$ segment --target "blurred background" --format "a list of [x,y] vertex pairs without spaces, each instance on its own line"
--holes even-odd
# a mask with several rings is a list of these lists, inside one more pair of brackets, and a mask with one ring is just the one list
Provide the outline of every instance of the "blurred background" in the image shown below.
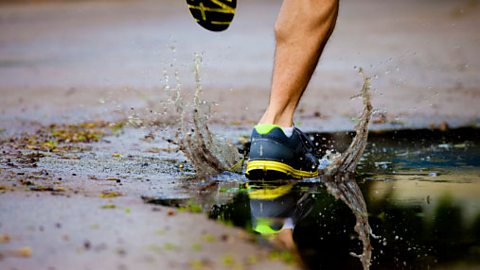
[[[0,1],[0,104],[2,127],[25,121],[39,121],[43,123],[116,117],[132,108],[153,108],[165,99],[163,91],[166,85],[176,86],[174,72],[178,71],[182,92],[188,92],[194,89],[193,56],[195,52],[202,54],[201,78],[205,99],[214,103],[214,118],[219,124],[249,126],[259,118],[265,107],[268,99],[274,48],[273,25],[282,1],[274,0],[239,0],[235,21],[227,31],[218,33],[209,32],[198,26],[190,15],[184,1],[166,0],[112,1]],[[373,101],[376,112],[374,126],[388,125],[394,128],[439,126],[446,123],[450,126],[475,125],[479,123],[480,41],[480,3],[476,0],[399,0],[343,0],[340,4],[340,11],[335,32],[327,46],[297,114],[297,123],[318,130],[339,130],[352,128],[354,123],[351,119],[360,109],[360,101],[349,100],[360,91],[362,80],[354,67],[362,67],[373,80]]]

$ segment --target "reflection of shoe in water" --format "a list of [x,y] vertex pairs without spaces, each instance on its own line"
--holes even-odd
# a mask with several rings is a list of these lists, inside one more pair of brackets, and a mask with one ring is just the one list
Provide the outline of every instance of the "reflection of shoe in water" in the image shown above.
[[289,239],[284,237],[281,232],[287,229],[293,230],[297,222],[305,218],[313,209],[314,201],[310,195],[311,187],[303,185],[296,181],[288,181],[282,180],[282,182],[273,181],[263,182],[251,182],[245,184],[250,204],[252,230],[271,240],[279,236],[278,240],[282,240],[277,243],[290,249],[294,247],[293,239]]
[[318,176],[318,160],[314,154],[314,148],[312,143],[308,137],[298,129],[294,128],[292,135],[288,138],[280,127],[276,125],[265,124],[261,125],[257,125],[252,132],[250,152],[245,175],[246,173],[247,178],[254,180],[266,179],[307,178]]
[[227,29],[231,23],[233,19],[235,12],[236,4],[236,0],[187,0],[187,4],[190,11],[192,15],[199,25],[210,31],[222,31]]

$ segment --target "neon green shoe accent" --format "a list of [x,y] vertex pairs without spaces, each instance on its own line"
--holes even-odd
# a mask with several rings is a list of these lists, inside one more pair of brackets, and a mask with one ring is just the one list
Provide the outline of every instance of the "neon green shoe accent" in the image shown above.
[[275,127],[281,128],[281,126],[272,124],[260,124],[255,126],[255,130],[260,134],[264,135],[269,133],[272,129],[277,128]]
[[253,230],[263,235],[268,235],[275,234],[281,231],[281,229],[277,230],[273,229],[270,225],[270,220],[266,218],[257,218],[256,221],[257,224]]
[[305,178],[309,178],[318,176],[318,170],[312,172],[310,171],[305,171],[296,169],[286,164],[277,161],[265,160],[255,160],[247,162],[246,174],[253,170],[274,171],[280,172],[298,179]]

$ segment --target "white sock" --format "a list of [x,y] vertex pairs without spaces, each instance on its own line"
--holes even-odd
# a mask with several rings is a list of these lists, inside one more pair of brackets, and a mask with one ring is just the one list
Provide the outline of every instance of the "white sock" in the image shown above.
[[291,137],[293,133],[294,128],[293,126],[291,127],[282,127],[282,129],[284,133],[287,137]]

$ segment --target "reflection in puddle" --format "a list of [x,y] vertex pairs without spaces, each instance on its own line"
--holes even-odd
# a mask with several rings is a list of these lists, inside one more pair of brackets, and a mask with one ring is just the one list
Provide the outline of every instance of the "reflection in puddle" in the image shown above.
[[[201,91],[199,72],[200,59],[197,55],[195,64],[196,89],[192,114],[187,117],[185,108],[177,106],[177,111],[182,113],[178,145],[196,169],[197,176],[217,175],[211,180],[188,185],[200,185],[189,200],[167,200],[160,198],[145,198],[146,202],[177,206],[192,211],[204,211],[211,217],[246,229],[256,233],[269,244],[291,251],[295,258],[299,258],[307,268],[369,268],[371,264],[377,268],[426,268],[447,263],[478,263],[474,258],[478,251],[474,227],[465,227],[464,207],[456,197],[462,195],[445,188],[438,188],[441,183],[455,184],[463,183],[461,187],[449,187],[461,190],[470,185],[475,186],[478,181],[478,134],[477,130],[445,132],[419,131],[397,131],[375,135],[367,152],[363,156],[368,134],[368,125],[372,109],[369,96],[369,79],[364,76],[364,84],[362,88],[363,112],[354,137],[347,133],[327,134],[313,134],[317,141],[317,145],[342,152],[341,156],[333,160],[322,172],[323,178],[291,183],[239,183],[238,178],[244,180],[242,176],[232,173],[218,177],[217,173],[224,171],[237,171],[242,158],[232,145],[216,139],[207,127],[208,113],[201,113],[199,95]],[[464,198],[468,202],[473,202],[471,213],[474,226],[479,218],[476,199]],[[454,256],[450,248],[463,249],[462,255]],[[370,242],[371,228],[379,237]],[[427,183],[425,189],[418,188],[419,183]],[[371,262],[372,248],[376,251]],[[367,205],[373,209],[367,212]]]
[[[234,173],[242,171],[243,157],[232,144],[215,136],[208,128],[208,121],[209,113],[201,113],[200,96],[202,88],[200,81],[200,69],[201,57],[197,53],[194,58],[195,64],[194,70],[196,85],[196,90],[194,95],[193,110],[190,115],[181,101],[179,87],[175,89],[176,95],[172,102],[176,106],[176,111],[181,113],[180,122],[181,126],[176,136],[179,148],[195,167],[197,177],[207,177],[227,171]],[[368,220],[368,214],[363,196],[355,180],[352,176],[367,144],[368,132],[368,126],[372,112],[372,107],[370,99],[370,79],[359,69],[364,81],[360,95],[363,102],[362,114],[356,127],[356,133],[350,145],[341,155],[337,155],[334,159],[327,161],[327,166],[323,168],[321,174],[325,176],[324,181],[328,188],[328,192],[348,205],[356,218],[354,229],[363,245],[362,252],[357,254],[352,252],[351,255],[357,257],[361,262],[365,270],[369,269],[371,258],[371,248],[370,240],[371,230]]]
[[[362,245],[357,239],[356,233],[352,229],[356,222],[349,208],[342,202],[329,195],[324,186],[318,183],[298,183],[289,182],[281,184],[245,184],[241,192],[237,193],[231,202],[221,206],[214,206],[208,215],[212,218],[232,221],[233,225],[244,226],[258,234],[263,241],[278,248],[289,250],[294,254],[298,254],[305,266],[313,269],[362,267],[358,259],[350,255],[351,251],[358,254],[362,253]],[[242,216],[249,222],[237,224],[235,218],[227,219],[243,212]]]
[[[480,267],[480,176],[480,129],[460,129],[447,132],[421,131],[398,131],[379,134],[370,134],[370,143],[358,167],[356,178],[367,204],[369,222],[377,238],[370,239],[373,248],[372,269],[427,269],[431,268],[460,269]],[[195,187],[190,200],[175,200],[174,205],[189,209],[202,209],[209,217],[240,227],[257,234],[262,243],[291,251],[294,258],[299,257],[307,269],[362,269],[362,264],[349,253],[362,254],[362,246],[352,228],[357,223],[350,209],[341,201],[336,199],[327,192],[324,179],[312,181],[272,183],[246,183],[241,175],[229,174],[228,178],[220,176]],[[332,134],[317,134],[315,138],[323,138],[334,143],[337,150],[345,149],[351,138],[347,133]],[[169,205],[168,201],[160,200],[156,202]]]

